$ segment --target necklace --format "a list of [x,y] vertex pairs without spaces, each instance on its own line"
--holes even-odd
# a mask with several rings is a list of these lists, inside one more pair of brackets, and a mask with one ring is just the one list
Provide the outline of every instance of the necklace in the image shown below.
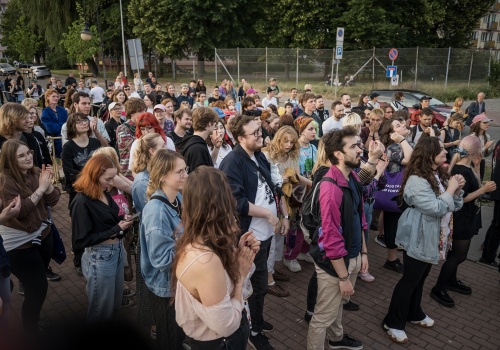
[[171,205],[175,208],[179,207],[178,206],[178,203],[177,196],[174,201],[175,202],[171,202]]

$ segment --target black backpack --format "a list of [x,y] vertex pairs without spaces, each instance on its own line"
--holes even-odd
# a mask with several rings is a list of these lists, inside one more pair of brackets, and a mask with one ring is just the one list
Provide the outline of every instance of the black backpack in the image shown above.
[[321,225],[321,218],[319,202],[319,187],[322,181],[327,181],[333,183],[337,186],[337,182],[333,178],[325,176],[317,183],[315,187],[308,192],[303,198],[302,211],[301,215],[300,226],[302,230],[304,235],[304,239],[310,244],[313,236],[318,227]]

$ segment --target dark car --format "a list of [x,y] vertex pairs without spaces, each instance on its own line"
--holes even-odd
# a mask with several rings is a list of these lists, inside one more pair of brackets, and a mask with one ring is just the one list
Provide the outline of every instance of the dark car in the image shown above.
[[[422,96],[431,96],[431,95],[420,91],[399,89],[400,90],[388,90],[380,89],[378,90],[372,90],[371,93],[375,92],[380,94],[378,100],[381,106],[389,104],[394,100],[394,94],[399,91],[404,92],[404,98],[402,104],[407,107],[410,113],[419,108],[419,101]],[[430,103],[430,107],[434,112],[435,117],[439,125],[437,125],[441,128],[446,120],[450,116],[452,107],[441,101],[435,98],[431,98]]]
[[24,62],[14,62],[15,66],[18,68],[29,68],[33,66],[33,64]]

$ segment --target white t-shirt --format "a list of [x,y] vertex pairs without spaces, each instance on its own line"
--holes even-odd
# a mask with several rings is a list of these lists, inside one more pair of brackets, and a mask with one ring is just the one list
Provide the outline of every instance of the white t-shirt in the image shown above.
[[[135,151],[138,144],[138,139],[135,139],[132,144],[130,149],[130,153],[128,167],[129,170],[132,170],[132,167],[135,156]],[[176,151],[174,142],[168,137],[166,137],[165,149]]]
[[94,86],[90,91],[89,95],[91,99],[93,104],[98,104],[102,103],[105,96],[105,92],[103,88],[99,86]]
[[269,100],[266,96],[265,98],[261,100],[262,104],[264,108],[267,108],[269,104],[272,104],[278,107],[277,99],[274,97],[273,97],[270,99]]
[[[277,216],[277,210],[275,201],[274,196],[265,179],[257,170],[258,184],[256,196],[254,204],[259,207],[267,209]],[[270,224],[266,218],[256,217],[252,217],[251,223],[249,229],[253,231],[254,236],[260,241],[264,241],[268,239],[274,235],[274,227]],[[258,163],[254,155],[251,159],[258,165]]]
[[335,120],[333,116],[332,116],[323,122],[322,126],[323,134],[325,134],[331,131],[332,130],[336,129],[340,130],[343,129],[343,121],[345,117],[341,118],[339,121]]
[[[227,154],[232,151],[232,148],[228,145],[224,146],[226,147],[222,146],[221,147],[219,150],[216,163],[215,162],[214,167],[218,169],[222,161]],[[210,154],[213,151],[207,146]]]

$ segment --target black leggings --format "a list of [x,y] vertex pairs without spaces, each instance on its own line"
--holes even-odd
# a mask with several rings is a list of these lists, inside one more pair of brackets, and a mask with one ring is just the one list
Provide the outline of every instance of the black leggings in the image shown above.
[[398,247],[395,243],[396,234],[398,226],[398,222],[400,217],[402,213],[396,213],[384,211],[383,213],[384,235],[386,247],[389,249],[394,249]]
[[466,260],[470,245],[471,241],[470,239],[468,240],[454,240],[453,243],[452,248],[448,254],[446,260],[442,266],[437,282],[434,288],[438,290],[446,290],[447,284],[455,284],[457,281],[457,270],[459,265]]

